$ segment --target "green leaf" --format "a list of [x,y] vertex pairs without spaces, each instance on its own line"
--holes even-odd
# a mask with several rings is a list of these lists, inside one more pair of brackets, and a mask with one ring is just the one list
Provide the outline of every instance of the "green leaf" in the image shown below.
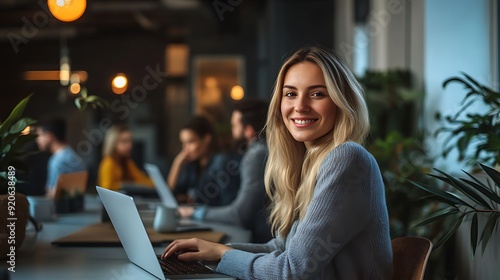
[[476,183],[467,179],[461,178],[459,179],[461,180],[472,186],[478,191],[482,193],[484,195],[489,199],[499,204],[500,204],[500,196],[493,192],[491,190]]
[[85,102],[81,97],[79,97],[74,100],[75,106],[79,109],[83,108],[82,107],[82,103]]
[[[454,197],[445,192],[432,187],[426,186],[410,180],[408,180],[409,182],[419,188],[440,198],[440,201],[450,205],[450,206],[455,205],[461,205],[460,201],[458,200]],[[431,197],[433,196],[428,196]]]
[[13,124],[9,130],[9,133],[12,134],[19,134],[27,127],[36,123],[36,121],[32,119],[28,118],[22,118],[17,121],[17,122]]
[[89,95],[86,99],[85,97],[85,101],[88,103],[92,103],[96,101],[96,99],[97,101],[99,97],[94,95],[90,96]]
[[491,208],[487,201],[481,196],[468,186],[459,181],[451,176],[437,169],[434,169],[438,172],[447,178],[447,180],[442,180],[446,182],[448,181],[451,182],[451,186],[455,187],[456,189],[460,191],[472,200],[477,203],[486,208],[491,210]]
[[469,86],[469,89],[472,90],[473,90],[473,88],[461,78],[457,77],[451,77],[443,82],[442,87],[445,88],[446,88],[449,83],[453,82],[457,82],[466,85],[464,86]]
[[446,218],[448,216],[456,214],[460,212],[457,207],[451,206],[450,207],[444,208],[439,210],[425,218],[426,219],[413,226],[413,228],[414,228],[426,225],[435,221]]
[[446,183],[447,184],[452,185],[451,179],[450,181],[447,177],[446,177],[438,175],[432,174],[427,174],[427,175],[437,179]]
[[[452,119],[456,120],[466,109],[474,103],[476,102],[476,99],[473,99],[471,100],[465,104],[463,104],[461,108],[456,112],[452,118]],[[472,91],[468,93],[470,94],[468,95],[476,93],[473,91]],[[465,102],[465,99],[464,100]]]
[[480,84],[474,79],[470,76],[464,72],[462,72],[462,75],[466,77],[467,79],[468,80],[474,85],[478,88],[480,88],[481,90],[482,86],[481,84]]
[[478,220],[477,213],[474,213],[471,224],[470,240],[471,244],[472,254],[474,257],[476,250],[478,238]]
[[6,144],[8,145],[4,145],[6,146],[4,147],[2,152],[5,154],[8,154],[10,152],[12,145],[10,144]]
[[462,152],[466,151],[469,142],[469,138],[467,134],[465,134],[465,135],[459,138],[456,144],[459,151]]
[[490,238],[495,228],[498,217],[498,213],[493,213],[489,216],[487,224],[485,226],[481,237],[480,242],[482,242],[482,252],[484,255],[484,252],[486,248]]
[[497,186],[498,187],[500,188],[500,172],[499,172],[492,168],[482,164],[480,164],[481,167],[488,175],[494,182]]
[[80,94],[82,97],[83,98],[87,98],[88,95],[87,90],[82,90],[80,93]]
[[464,170],[460,170],[467,175],[472,179],[478,184],[484,187],[484,188],[488,188],[487,186],[475,177],[466,171]]
[[418,183],[412,181],[408,181],[418,187],[428,192],[438,196],[441,197],[442,201],[447,201],[446,203],[450,205],[460,205],[467,206],[470,208],[475,209],[474,207],[464,201],[459,197],[455,194],[446,191],[442,191],[436,188],[422,185]]
[[439,248],[441,246],[448,241],[453,234],[457,231],[461,224],[465,215],[465,214],[460,215],[455,221],[453,225],[437,242],[434,248],[435,249]]
[[430,195],[429,195],[419,198],[419,200],[432,200],[436,202],[440,202],[451,206],[455,206],[456,207],[454,203],[450,203],[450,201],[442,198],[442,197],[432,194]]
[[4,135],[10,128],[14,122],[15,122],[20,119],[29,100],[32,95],[31,93],[30,95],[25,98],[18,103],[7,118],[0,126],[0,136]]

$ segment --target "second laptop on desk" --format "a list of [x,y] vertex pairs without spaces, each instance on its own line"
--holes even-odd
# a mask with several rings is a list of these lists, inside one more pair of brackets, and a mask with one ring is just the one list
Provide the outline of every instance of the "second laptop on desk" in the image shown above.
[[[145,163],[144,167],[152,181],[163,205],[169,208],[176,209],[180,206],[179,205],[176,200],[175,197],[170,189],[161,172],[157,165]],[[179,219],[177,229],[178,232],[183,231],[191,231],[210,230],[210,228],[199,224],[194,221],[187,219]]]
[[170,208],[178,208],[178,204],[175,198],[157,165],[152,164],[148,163],[144,163],[144,167],[149,176],[153,182],[156,190],[161,200],[164,205]]

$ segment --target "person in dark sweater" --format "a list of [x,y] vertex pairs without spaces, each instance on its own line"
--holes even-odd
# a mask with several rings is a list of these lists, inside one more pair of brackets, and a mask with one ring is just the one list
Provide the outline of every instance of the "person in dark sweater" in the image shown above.
[[263,130],[266,120],[268,105],[266,101],[255,99],[247,99],[237,103],[231,117],[231,122],[233,138],[238,142],[243,141],[247,142],[248,148],[243,157],[240,164],[240,175],[241,183],[236,198],[228,206],[214,207],[179,207],[179,213],[184,217],[192,217],[197,220],[202,220],[226,223],[239,226],[252,231],[252,242],[266,242],[270,240],[272,236],[270,228],[267,222],[266,207],[267,202],[265,190],[264,178],[264,174],[268,151]]
[[267,138],[269,153],[265,176],[266,190],[271,199],[270,220],[277,237],[265,244],[219,244],[196,239],[175,240],[164,250],[163,258],[179,252],[178,259],[186,261],[193,260],[219,261],[216,271],[241,279],[293,279],[368,280],[392,278],[392,252],[388,216],[382,179],[377,163],[371,154],[361,146],[369,130],[369,116],[361,87],[345,64],[329,50],[317,47],[301,48],[285,61],[278,76],[271,102],[267,122]]
[[235,199],[240,183],[240,178],[238,170],[241,158],[238,154],[219,152],[219,146],[216,132],[214,126],[209,119],[203,116],[195,116],[184,125],[179,134],[179,137],[182,144],[182,149],[174,159],[168,175],[168,185],[174,192],[179,203],[194,203],[212,206],[221,206],[229,204]]

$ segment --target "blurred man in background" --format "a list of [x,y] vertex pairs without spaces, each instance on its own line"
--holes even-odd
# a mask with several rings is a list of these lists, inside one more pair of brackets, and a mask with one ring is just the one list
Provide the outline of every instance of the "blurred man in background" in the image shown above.
[[48,152],[52,154],[48,161],[47,170],[46,192],[46,196],[52,198],[54,197],[54,189],[57,183],[58,178],[61,174],[77,172],[86,170],[83,160],[66,142],[66,124],[64,120],[59,118],[55,118],[49,120],[43,121],[38,124],[36,131],[38,136],[36,140],[38,147],[41,151]]
[[248,143],[248,148],[240,164],[240,172],[241,184],[235,200],[230,205],[219,207],[181,207],[178,212],[184,217],[191,217],[197,220],[201,220],[219,222],[237,225],[252,231],[252,242],[259,243],[268,241],[271,237],[271,232],[267,220],[266,211],[267,199],[264,182],[264,174],[268,152],[263,129],[265,125],[267,116],[268,103],[262,100],[254,99],[248,99],[237,103],[233,111],[231,119],[232,133],[234,140],[239,141],[244,140]]

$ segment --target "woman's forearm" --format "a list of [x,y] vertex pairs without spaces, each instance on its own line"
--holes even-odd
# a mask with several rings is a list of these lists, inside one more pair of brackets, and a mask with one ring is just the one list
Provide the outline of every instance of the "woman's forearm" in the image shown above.
[[169,187],[172,190],[174,190],[177,184],[182,168],[182,162],[177,161],[179,160],[174,160],[170,169],[169,174],[167,179]]

